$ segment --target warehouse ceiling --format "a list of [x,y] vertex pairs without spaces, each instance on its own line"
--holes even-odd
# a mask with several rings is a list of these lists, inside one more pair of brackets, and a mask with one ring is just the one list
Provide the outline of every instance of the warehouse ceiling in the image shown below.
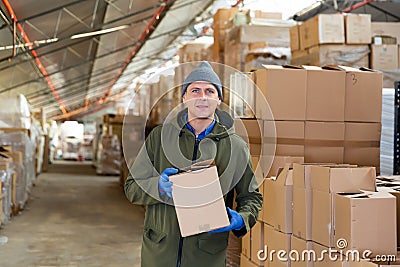
[[326,0],[324,1],[318,1],[313,5],[293,15],[293,19],[299,21],[305,21],[318,14],[330,14],[340,12],[360,14],[371,14],[371,20],[377,22],[400,22],[400,0],[394,0],[390,1],[384,0],[375,1],[371,0]]
[[176,40],[192,23],[202,21],[201,16],[214,1],[178,0],[161,1],[157,0],[78,0],[1,0],[0,5],[0,97],[9,95],[24,94],[33,109],[43,107],[49,118],[64,114],[74,114],[105,103],[126,89],[134,78],[143,73],[145,69],[165,61],[176,54]]
[[[162,65],[176,55],[179,44],[205,34],[212,17],[211,8],[216,1],[209,0],[43,0],[0,0],[0,98],[9,95],[24,94],[33,109],[43,107],[48,118],[74,118],[73,116],[94,111],[107,106],[131,85],[132,81],[151,67]],[[297,14],[293,18],[300,21],[311,17],[318,13],[331,13],[341,11],[360,3],[370,2],[350,12],[357,13],[371,13],[374,21],[399,21],[400,14],[399,1],[340,1],[326,0]],[[193,26],[206,21],[201,30]]]

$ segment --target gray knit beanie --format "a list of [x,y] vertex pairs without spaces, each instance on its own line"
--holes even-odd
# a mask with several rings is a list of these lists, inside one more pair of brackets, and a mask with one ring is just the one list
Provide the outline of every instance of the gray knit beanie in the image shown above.
[[219,97],[222,101],[222,89],[221,82],[218,76],[214,71],[210,64],[206,61],[203,61],[200,65],[200,66],[195,69],[188,75],[183,83],[182,90],[182,96],[184,95],[189,85],[194,82],[199,81],[203,81],[208,82],[214,85],[216,88],[218,92]]

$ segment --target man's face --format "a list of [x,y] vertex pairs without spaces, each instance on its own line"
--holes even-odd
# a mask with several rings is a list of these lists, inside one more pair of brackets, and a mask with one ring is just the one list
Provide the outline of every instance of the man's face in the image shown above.
[[188,108],[188,111],[191,119],[200,118],[209,118],[213,117],[216,108],[220,102],[219,99],[218,92],[214,85],[208,82],[198,81],[200,82],[195,82],[189,85],[183,97],[183,103],[185,103]]

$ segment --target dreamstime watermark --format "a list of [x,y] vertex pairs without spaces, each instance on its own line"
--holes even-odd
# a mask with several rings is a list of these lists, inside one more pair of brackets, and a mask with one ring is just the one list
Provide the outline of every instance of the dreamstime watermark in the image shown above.
[[357,250],[344,250],[347,246],[347,241],[342,238],[338,239],[336,245],[338,249],[332,248],[323,249],[318,253],[312,249],[307,249],[302,251],[294,250],[287,251],[287,250],[269,250],[267,245],[264,245],[264,249],[259,250],[257,254],[258,259],[262,261],[266,261],[267,260],[271,262],[277,260],[284,262],[290,261],[295,262],[307,261],[320,262],[327,260],[334,261],[342,261],[357,262],[363,260],[363,261],[386,262],[392,262],[396,261],[396,255],[376,255],[372,257],[373,252],[369,250],[365,250],[361,252]]

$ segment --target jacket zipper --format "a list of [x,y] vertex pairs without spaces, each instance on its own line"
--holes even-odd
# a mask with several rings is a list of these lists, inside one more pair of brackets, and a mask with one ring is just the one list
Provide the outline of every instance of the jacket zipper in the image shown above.
[[[182,248],[183,246],[183,237],[180,237],[178,251],[177,267],[180,267],[181,265]],[[197,156],[197,154],[199,143],[201,140],[197,138],[197,136],[196,135],[195,140],[194,149],[192,157],[192,163],[195,163]]]

